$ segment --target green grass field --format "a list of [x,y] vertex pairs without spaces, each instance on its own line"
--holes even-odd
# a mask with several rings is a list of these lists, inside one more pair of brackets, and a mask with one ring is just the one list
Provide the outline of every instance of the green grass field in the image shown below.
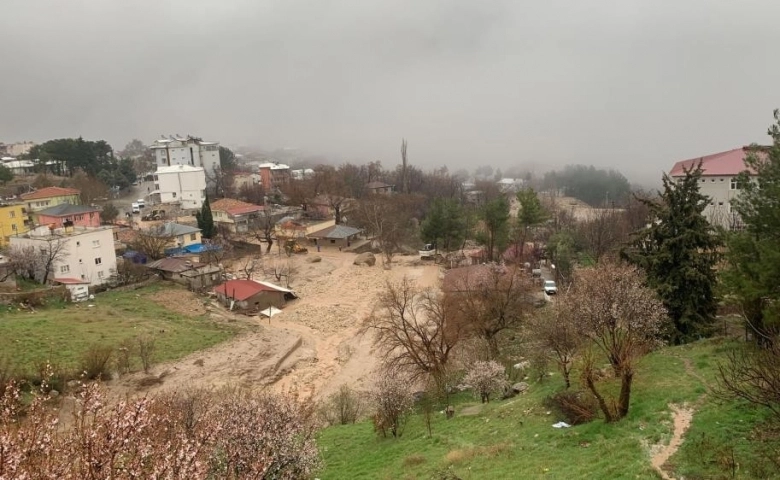
[[0,310],[0,357],[14,369],[15,373],[22,375],[34,374],[40,364],[48,360],[53,364],[68,371],[77,370],[82,353],[95,344],[118,346],[121,341],[143,335],[153,336],[155,343],[155,362],[172,360],[231,338],[237,332],[236,328],[217,323],[204,316],[189,316],[173,312],[149,297],[162,289],[180,288],[169,284],[162,284],[124,292],[107,292],[97,295],[93,301],[77,304],[66,304],[40,309],[35,312]]
[[[543,406],[543,399],[563,387],[561,376],[555,375],[541,383],[532,384],[530,392],[513,399],[492,402],[482,408],[468,395],[455,398],[456,416],[448,421],[437,411],[430,438],[420,415],[411,416],[401,439],[377,438],[370,422],[325,428],[318,438],[326,467],[317,476],[322,479],[431,479],[458,478],[466,480],[535,478],[566,479],[584,478],[603,479],[659,479],[650,462],[652,445],[668,443],[672,432],[670,403],[697,405],[693,422],[678,453],[670,459],[676,476],[688,479],[749,478],[780,478],[780,469],[757,451],[777,452],[780,448],[777,437],[756,439],[766,418],[763,413],[736,402],[718,400],[709,389],[715,384],[718,358],[729,345],[714,339],[680,347],[667,347],[643,359],[637,371],[629,416],[616,424],[607,425],[600,419],[588,424],[562,429],[551,428],[553,424],[563,419]],[[474,406],[480,411],[475,415],[458,415],[457,411]],[[444,476],[449,472],[457,477]]]

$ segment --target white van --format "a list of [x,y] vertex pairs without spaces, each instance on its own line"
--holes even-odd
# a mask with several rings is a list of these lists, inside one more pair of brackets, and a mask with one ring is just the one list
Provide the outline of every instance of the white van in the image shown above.
[[140,207],[138,203],[134,202],[131,205],[132,212],[133,214],[140,213]]
[[140,208],[144,208],[145,206],[145,202],[143,198],[141,198],[137,200],[136,203],[139,207]]

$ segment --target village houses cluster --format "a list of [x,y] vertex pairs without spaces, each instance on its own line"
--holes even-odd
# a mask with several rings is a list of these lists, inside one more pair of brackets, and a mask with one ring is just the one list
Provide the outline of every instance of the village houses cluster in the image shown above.
[[[151,146],[155,170],[146,174],[151,183],[142,193],[147,203],[146,210],[156,212],[147,222],[135,218],[107,224],[101,220],[102,206],[83,204],[80,190],[55,186],[41,188],[0,202],[0,248],[26,249],[49,261],[39,261],[38,280],[66,285],[75,300],[85,299],[95,287],[115,284],[122,262],[142,265],[161,277],[182,283],[193,289],[212,289],[225,302],[240,308],[260,308],[279,307],[294,294],[288,288],[256,280],[231,278],[214,262],[205,260],[209,253],[222,247],[205,242],[197,226],[176,220],[202,208],[209,188],[217,182],[220,174],[220,143],[189,136],[169,136],[155,140]],[[362,235],[360,229],[337,223],[327,202],[312,199],[310,208],[321,213],[316,221],[302,219],[298,206],[284,206],[268,201],[261,205],[230,198],[222,198],[210,203],[214,223],[232,234],[247,234],[260,222],[273,222],[273,237],[280,249],[288,242],[298,247],[313,249],[329,248],[350,249]],[[675,163],[670,172],[671,177],[683,177],[686,169],[702,164],[701,191],[711,199],[704,213],[712,223],[731,229],[740,229],[739,219],[732,210],[730,202],[739,191],[735,176],[745,169],[744,159],[749,152],[748,146]],[[287,184],[302,180],[315,174],[310,168],[295,170],[280,162],[251,163],[249,171],[237,172],[232,179],[236,188],[259,185],[266,194],[278,192]],[[16,158],[30,151],[31,141],[18,144],[0,144],[0,163],[20,177],[31,176],[37,161]],[[161,258],[152,258],[135,248],[143,237],[160,239]],[[500,191],[510,196],[523,188],[523,179],[503,178],[497,182]],[[396,186],[373,180],[364,187],[374,194],[392,194]],[[463,184],[466,196],[479,196],[473,184]],[[175,218],[164,213],[177,211]]]

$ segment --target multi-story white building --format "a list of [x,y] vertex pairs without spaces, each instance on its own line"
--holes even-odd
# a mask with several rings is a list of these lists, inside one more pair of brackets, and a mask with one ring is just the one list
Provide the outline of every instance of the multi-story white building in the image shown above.
[[219,143],[203,141],[202,139],[188,135],[187,137],[170,136],[155,140],[151,148],[154,154],[157,167],[162,167],[178,165],[186,165],[203,168],[207,176],[213,175],[214,169],[220,165],[219,154]]
[[748,169],[744,161],[748,154],[753,153],[763,157],[765,153],[760,146],[756,148],[747,146],[702,157],[676,162],[669,174],[672,178],[679,179],[685,176],[685,170],[695,169],[697,165],[701,165],[702,172],[700,187],[700,193],[709,197],[709,203],[704,210],[704,214],[713,225],[718,225],[731,230],[740,229],[742,225],[738,215],[732,209],[731,202],[740,192],[736,176],[740,173]]
[[182,209],[200,209],[205,199],[206,180],[204,172],[204,168],[187,165],[173,165],[158,168],[154,175],[154,189],[150,194],[150,200],[155,203],[179,203]]
[[36,267],[38,280],[42,279],[47,266],[49,271],[48,280],[63,279],[74,279],[87,282],[91,285],[97,285],[108,282],[112,276],[116,274],[117,264],[114,246],[113,232],[111,227],[70,227],[51,229],[43,225],[24,234],[12,236],[10,242],[12,248],[34,248],[39,263]]

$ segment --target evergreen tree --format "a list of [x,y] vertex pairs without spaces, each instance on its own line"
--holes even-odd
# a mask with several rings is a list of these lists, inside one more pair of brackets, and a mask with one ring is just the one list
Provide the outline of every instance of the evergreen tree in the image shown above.
[[722,245],[721,238],[702,213],[709,202],[708,197],[700,193],[699,186],[702,173],[701,166],[696,167],[685,170],[685,176],[677,181],[664,174],[662,191],[659,200],[642,200],[651,212],[652,224],[636,234],[631,246],[623,251],[623,256],[646,271],[648,285],[655,289],[662,300],[673,323],[667,334],[674,343],[683,343],[708,333],[717,310],[715,291],[717,280],[715,268],[719,256],[718,250]]
[[477,240],[486,246],[487,260],[492,261],[501,254],[496,255],[496,251],[503,251],[508,242],[509,232],[509,219],[510,217],[508,201],[502,196],[486,203],[482,210],[481,218],[483,222],[484,228],[477,236]]
[[[767,131],[774,141],[770,148],[755,147],[745,160],[747,169],[736,178],[740,193],[731,203],[745,229],[741,232],[732,232],[728,238],[728,252],[726,256],[726,267],[723,272],[724,291],[740,305],[749,329],[759,343],[768,343],[780,333],[780,246],[780,160],[780,113],[775,109],[774,116],[776,122]],[[753,171],[752,176],[747,170]]]
[[466,219],[461,205],[454,199],[437,198],[432,204],[427,216],[421,226],[421,235],[423,240],[427,243],[435,243],[438,250],[439,247],[445,251],[450,251],[459,248],[465,237],[466,231]]
[[547,216],[536,193],[533,189],[528,188],[517,192],[516,197],[519,203],[519,207],[515,235],[515,248],[517,257],[523,260],[525,244],[528,241],[532,228],[542,223],[546,220]]
[[214,237],[216,233],[216,228],[215,226],[208,196],[206,196],[200,212],[196,212],[197,227],[201,230],[201,234],[203,238],[210,239]]

